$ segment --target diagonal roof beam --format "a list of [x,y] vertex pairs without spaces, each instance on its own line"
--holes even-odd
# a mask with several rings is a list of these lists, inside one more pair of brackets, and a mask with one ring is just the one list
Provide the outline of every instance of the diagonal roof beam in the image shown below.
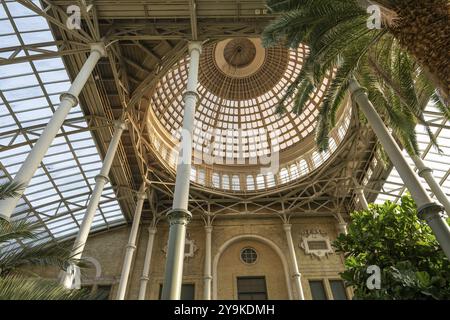
[[189,0],[189,4],[190,18],[191,26],[192,40],[196,41],[197,40],[198,40],[197,21],[197,17],[196,10],[197,4],[196,6],[195,0]]
[[[71,29],[66,25],[66,21],[69,19],[67,15],[64,10],[57,6],[53,4],[48,0],[44,1],[48,6],[41,8],[34,3],[30,0],[15,0],[19,3],[30,10],[43,17],[50,23],[51,23],[62,29],[75,38],[85,43],[91,43],[95,42],[93,38],[82,29]],[[54,9],[64,18],[64,22],[61,21],[52,16],[47,13],[49,9]]]

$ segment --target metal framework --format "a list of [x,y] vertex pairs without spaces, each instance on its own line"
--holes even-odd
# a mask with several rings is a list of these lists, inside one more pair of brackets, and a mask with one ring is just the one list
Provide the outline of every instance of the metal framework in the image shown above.
[[[65,239],[75,236],[94,186],[94,177],[98,172],[113,132],[112,123],[125,113],[129,122],[128,131],[124,132],[110,174],[111,183],[107,185],[94,220],[92,231],[115,227],[131,220],[136,207],[133,196],[143,182],[149,183],[148,196],[142,211],[142,221],[155,223],[171,208],[175,177],[170,165],[158,156],[147,122],[150,103],[158,82],[187,52],[187,40],[217,40],[226,38],[258,36],[272,16],[267,14],[263,1],[251,0],[242,1],[224,0],[219,2],[203,0],[170,1],[130,0],[120,2],[99,0],[87,7],[84,1],[48,0],[40,1],[22,0],[2,0],[0,8],[0,122],[0,177],[4,180],[12,178],[57,106],[58,96],[66,90],[86,59],[90,42],[106,41],[109,57],[101,59],[80,96],[80,105],[73,108],[14,213],[14,219],[31,219],[45,223],[39,239]],[[196,219],[203,219],[209,223],[212,219],[242,216],[263,217],[276,215],[286,222],[293,216],[334,216],[341,223],[349,213],[359,206],[354,190],[361,184],[369,201],[398,197],[405,189],[395,170],[388,178],[389,167],[384,168],[378,156],[376,139],[370,129],[361,126],[354,111],[346,135],[333,154],[314,170],[279,187],[236,192],[193,183],[190,194],[189,209]],[[424,134],[418,133],[423,158],[432,167],[446,192],[450,195],[450,147],[450,125],[431,105],[426,112],[426,119],[435,129],[444,154],[434,152]],[[66,8],[75,3],[81,8],[82,20],[81,29],[70,29],[66,23],[68,16]]]

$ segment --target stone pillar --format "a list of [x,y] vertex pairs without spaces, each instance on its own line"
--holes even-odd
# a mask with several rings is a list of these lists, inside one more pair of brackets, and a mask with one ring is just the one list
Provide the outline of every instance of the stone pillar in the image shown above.
[[299,271],[298,266],[295,250],[294,244],[292,239],[291,230],[291,224],[284,223],[283,226],[285,233],[287,241],[289,252],[291,262],[291,266],[293,273],[294,280],[299,300],[304,300],[304,295],[301,280],[301,275]]
[[153,248],[154,238],[157,231],[156,227],[155,226],[151,226],[150,228],[149,226],[149,235],[146,252],[144,260],[144,264],[143,269],[140,285],[138,300],[144,300],[145,298],[147,286],[149,279],[149,275],[150,271],[152,254]]
[[399,147],[373,106],[364,90],[355,79],[350,80],[349,89],[353,99],[358,105],[366,117],[369,123],[389,157],[415,202],[418,208],[418,214],[420,218],[425,220],[432,230],[448,259],[450,259],[450,230],[449,226],[442,215],[443,208],[432,201],[425,189],[421,184],[417,175],[408,164]]
[[78,96],[91,74],[96,64],[101,57],[106,55],[106,49],[103,43],[91,44],[91,53],[67,92],[60,95],[60,104],[53,115],[17,173],[14,178],[14,182],[24,187],[19,192],[20,196],[0,200],[0,217],[4,219],[9,220],[26,187],[28,186],[34,174],[39,166],[66,118],[72,108],[78,104]]
[[[108,175],[119,144],[122,133],[126,129],[126,125],[124,121],[117,121],[115,124],[115,130],[107,151],[100,173],[95,178],[96,184],[88,204],[84,218],[74,244],[72,257],[75,259],[80,259],[82,255],[90,230],[92,222],[100,200],[102,192],[106,183],[109,181]],[[72,288],[72,283],[73,279],[66,273],[62,282],[66,288]]]
[[117,294],[117,300],[124,300],[132,262],[133,257],[136,246],[136,242],[142,211],[144,201],[146,197],[144,190],[145,190],[145,183],[143,183],[138,194],[134,217],[128,243],[126,247],[126,252],[122,269],[122,271]]
[[201,52],[201,42],[192,42],[189,44],[190,62],[188,76],[187,90],[184,94],[184,113],[181,146],[178,160],[175,189],[174,195],[173,208],[167,215],[170,224],[167,256],[162,296],[163,300],[179,300],[181,292],[183,268],[186,226],[190,222],[191,214],[188,210],[189,191],[192,151],[192,139],[196,104],[198,99],[197,94],[199,60]]

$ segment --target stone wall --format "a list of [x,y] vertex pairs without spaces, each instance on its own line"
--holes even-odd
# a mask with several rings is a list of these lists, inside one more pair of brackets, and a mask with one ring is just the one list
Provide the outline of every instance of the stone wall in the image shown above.
[[[282,222],[279,218],[254,219],[242,218],[215,219],[213,224],[212,241],[213,298],[224,299],[237,299],[237,276],[262,276],[266,278],[267,290],[269,299],[286,299],[298,297],[295,287],[286,238]],[[318,230],[332,241],[337,237],[336,220],[330,217],[310,218],[291,218],[293,240],[300,272],[302,276],[302,285],[306,300],[311,298],[308,280],[323,280],[330,300],[332,296],[331,291],[327,280],[339,279],[338,273],[343,271],[343,257],[334,253],[321,257],[308,254],[299,246],[305,233]],[[91,235],[87,243],[84,256],[89,257],[97,264],[97,268],[84,272],[83,284],[112,285],[110,298],[115,298],[129,234],[130,225],[109,231]],[[194,256],[185,258],[183,283],[195,284],[195,299],[203,299],[203,278],[205,231],[203,221],[194,220],[188,225],[187,238],[194,241]],[[147,290],[146,299],[158,299],[161,285],[163,281],[165,260],[165,248],[168,237],[168,227],[166,221],[162,221],[158,224],[154,244],[150,275]],[[135,258],[132,264],[126,299],[137,299],[148,237],[148,225],[142,225],[139,231]],[[259,255],[256,263],[249,265],[240,260],[240,251],[245,247],[253,247]],[[48,278],[57,278],[59,274],[58,270],[41,268],[35,271]],[[100,264],[101,274],[98,279],[95,274],[98,270]]]

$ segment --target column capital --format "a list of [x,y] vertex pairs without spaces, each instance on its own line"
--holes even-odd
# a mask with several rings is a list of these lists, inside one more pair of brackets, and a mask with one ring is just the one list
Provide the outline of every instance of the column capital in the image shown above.
[[347,234],[348,230],[347,229],[347,223],[345,222],[339,222],[337,225],[338,232],[340,233]]
[[147,276],[143,276],[139,279],[142,281],[149,281],[150,278]]
[[193,91],[186,91],[185,93],[184,91],[182,98],[183,96],[183,100],[187,98],[193,98],[197,100],[198,100],[199,96],[197,92]]
[[140,200],[145,200],[146,198],[146,193],[144,192],[138,192],[137,195],[137,199]]
[[206,232],[208,233],[212,233],[213,227],[214,226],[208,225],[204,227]]
[[106,183],[110,182],[109,181],[109,178],[106,176],[102,174],[99,174],[95,176],[95,180],[96,182],[101,181],[105,182]]
[[200,41],[190,41],[188,45],[188,51],[190,55],[194,49],[195,50],[199,52],[200,55],[202,51],[202,42]]
[[360,194],[364,192],[364,188],[360,186],[358,186],[354,188],[355,192]]
[[114,123],[114,128],[118,129],[125,130],[127,129],[126,122],[127,121],[121,120],[115,120]]
[[182,209],[171,209],[166,215],[169,221],[169,225],[180,224],[187,225],[190,221],[192,217],[192,215],[188,210]]
[[362,87],[361,86],[356,79],[352,78],[354,79],[350,79],[349,84],[349,89],[351,93],[352,96],[355,96],[361,94],[366,94],[366,89]]
[[79,104],[78,98],[74,95],[68,92],[64,92],[66,93],[62,93],[59,98],[60,98],[60,101],[66,100],[70,101],[70,102],[73,108],[74,107]]
[[441,219],[441,213],[444,212],[444,208],[436,203],[432,202],[433,203],[429,203],[422,206],[417,209],[418,213],[418,217],[423,220],[427,221],[427,222],[437,218],[437,219]]
[[292,224],[288,223],[284,223],[283,225],[283,229],[287,232],[290,232],[291,230]]
[[94,43],[90,44],[91,53],[92,52],[98,52],[102,57],[106,57],[107,55],[106,47],[104,43],[102,42],[96,42],[98,43]]
[[157,228],[154,226],[150,226],[148,229],[149,234],[153,235],[157,233]]
[[422,168],[418,168],[419,170],[418,169],[418,174],[421,178],[422,177],[427,173],[431,173],[430,174],[434,171],[430,168],[428,167],[424,167]]

